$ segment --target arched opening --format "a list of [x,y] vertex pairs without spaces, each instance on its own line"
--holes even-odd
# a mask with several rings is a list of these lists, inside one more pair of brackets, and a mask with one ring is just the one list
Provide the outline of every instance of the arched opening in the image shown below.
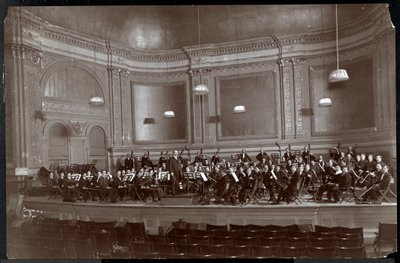
[[100,127],[98,126],[94,126],[90,131],[88,137],[89,143],[88,162],[90,163],[94,161],[96,162],[96,168],[100,170],[101,169],[105,169],[106,167],[106,145],[105,134],[104,130]]
[[68,132],[66,128],[63,124],[58,123],[53,125],[50,129],[49,133],[49,137],[48,158],[50,164],[56,163],[55,164],[65,165],[69,163],[69,159]]

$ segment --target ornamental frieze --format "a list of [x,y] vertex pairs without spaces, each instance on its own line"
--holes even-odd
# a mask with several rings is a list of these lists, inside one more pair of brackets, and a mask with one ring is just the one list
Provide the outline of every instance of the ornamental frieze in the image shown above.
[[42,111],[46,112],[55,113],[71,114],[90,115],[96,115],[104,117],[108,116],[107,113],[108,113],[108,109],[104,107],[98,108],[88,105],[77,105],[69,104],[61,102],[54,102],[42,101]]

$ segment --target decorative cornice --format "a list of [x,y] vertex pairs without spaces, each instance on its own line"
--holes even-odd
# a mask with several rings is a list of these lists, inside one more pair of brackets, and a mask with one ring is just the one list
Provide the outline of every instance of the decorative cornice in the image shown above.
[[[34,36],[50,39],[74,46],[86,49],[91,51],[95,50],[107,54],[107,48],[103,40],[88,37],[82,34],[59,27],[50,24],[26,10],[23,9],[21,16],[16,12],[10,12],[17,16],[23,28],[37,32],[40,36]],[[184,48],[192,58],[206,57],[210,57],[235,54],[258,51],[276,50],[276,43],[268,36],[260,38],[238,41],[234,42],[204,45]],[[112,46],[111,53],[113,56],[120,57],[133,61],[144,62],[154,62],[158,63],[180,61],[188,59],[182,49],[168,50],[135,50]],[[341,27],[339,33],[340,38],[351,36],[378,26],[375,22],[379,21],[383,25],[388,20],[385,8],[379,8],[377,7],[365,16],[355,21]],[[277,36],[282,47],[300,44],[304,45],[318,43],[325,41],[333,41],[335,37],[334,29],[329,29],[322,33],[318,32],[286,36]]]
[[64,102],[44,101],[42,101],[42,112],[58,113],[77,115],[75,114],[85,115],[107,116],[109,110],[105,107],[95,107],[88,105],[81,105]]

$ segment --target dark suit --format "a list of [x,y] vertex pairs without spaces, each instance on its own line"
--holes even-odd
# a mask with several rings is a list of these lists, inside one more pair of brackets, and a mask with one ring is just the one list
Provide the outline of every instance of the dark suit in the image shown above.
[[348,172],[346,173],[342,173],[341,176],[337,177],[336,183],[339,185],[332,188],[328,188],[328,196],[334,195],[333,196],[336,202],[340,201],[339,200],[339,191],[343,191],[348,190],[349,187],[351,183],[352,177],[352,175]]
[[364,194],[363,199],[364,201],[370,198],[374,200],[377,200],[379,195],[380,195],[380,190],[386,190],[390,183],[391,174],[387,172],[388,173],[380,174],[370,189]]
[[133,166],[133,159],[131,158],[126,158],[125,161],[125,170],[132,170]]
[[242,162],[251,162],[251,158],[246,154],[248,153],[242,153],[240,154],[239,155],[239,160],[240,158]]
[[169,160],[169,172],[174,174],[170,176],[173,176],[172,183],[172,193],[175,194],[177,193],[177,187],[179,187],[179,182],[181,182],[181,170],[180,163],[178,159],[174,157],[171,157]]

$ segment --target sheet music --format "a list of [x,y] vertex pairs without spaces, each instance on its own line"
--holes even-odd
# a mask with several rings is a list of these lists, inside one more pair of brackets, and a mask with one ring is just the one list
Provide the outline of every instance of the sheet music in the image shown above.
[[203,173],[205,172],[199,172],[200,175],[203,180],[204,181],[208,181],[208,180],[205,174]]
[[232,173],[233,179],[234,177],[235,182],[238,182],[239,180],[236,174],[234,173]]

